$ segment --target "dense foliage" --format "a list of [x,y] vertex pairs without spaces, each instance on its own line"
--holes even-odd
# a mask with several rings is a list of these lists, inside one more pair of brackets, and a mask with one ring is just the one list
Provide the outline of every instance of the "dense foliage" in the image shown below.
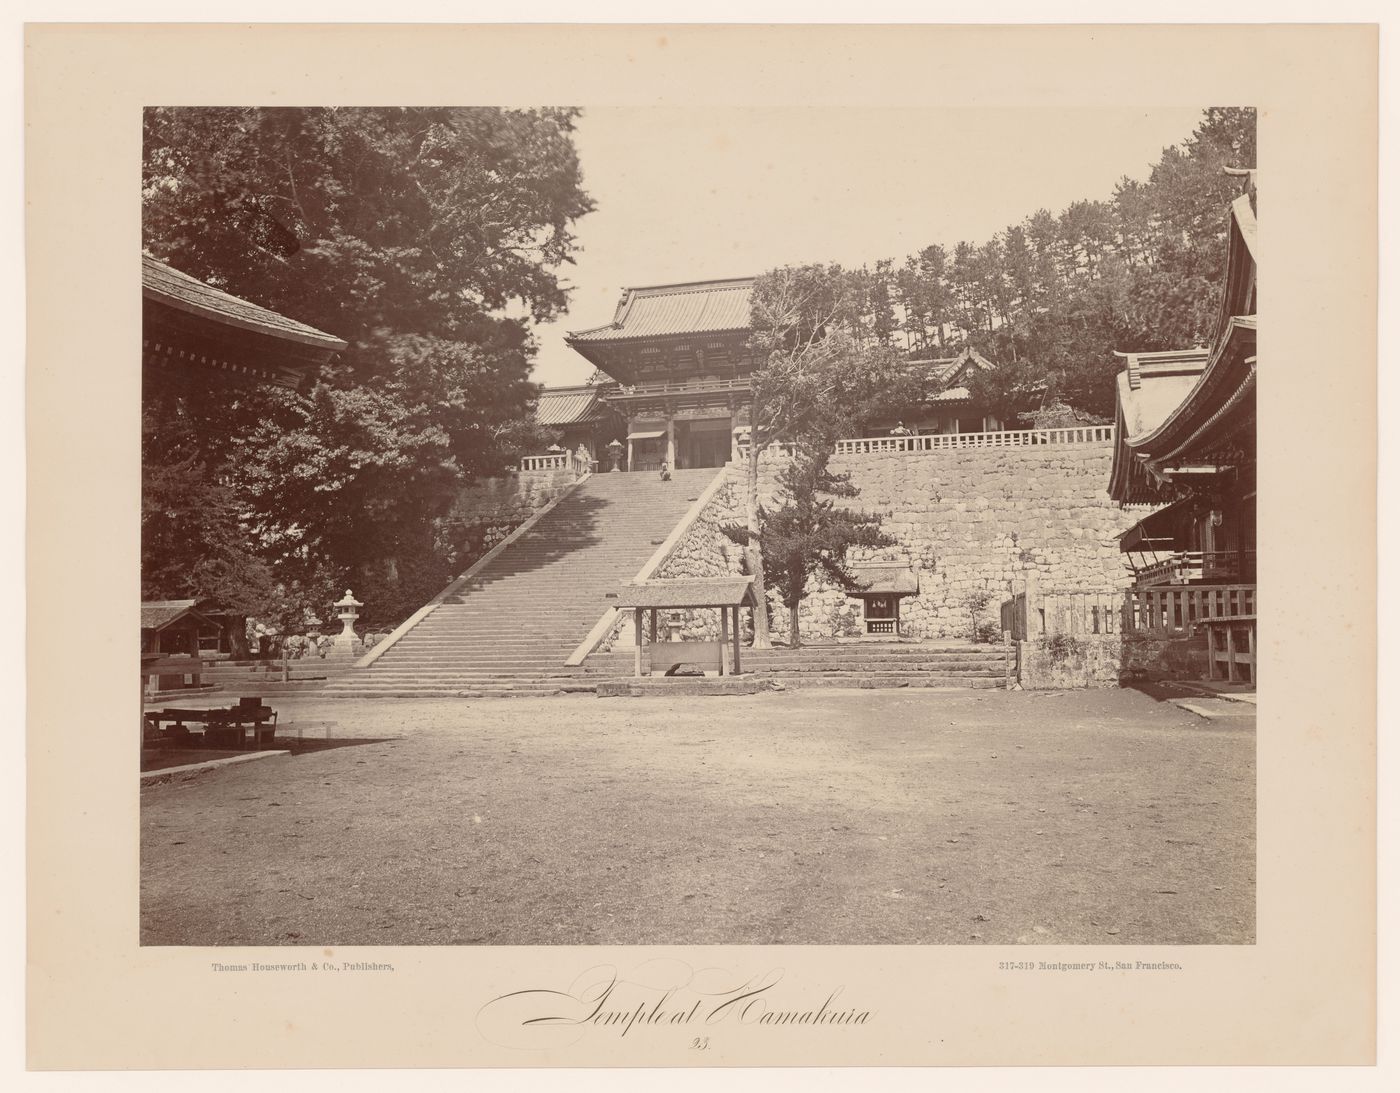
[[1239,193],[1240,181],[1224,174],[1223,167],[1256,167],[1255,111],[1247,108],[1207,109],[1197,130],[1179,147],[1167,147],[1145,183],[1123,177],[1110,200],[1082,200],[1056,214],[1040,209],[981,244],[929,245],[900,262],[885,259],[851,274],[860,322],[872,337],[913,357],[946,356],[969,344],[1004,367],[975,381],[973,393],[1006,420],[1058,402],[1105,419],[1113,413],[1113,378],[1120,366],[1112,351],[1145,351],[1193,347],[1208,342],[1223,280],[1228,202]]
[[[573,110],[346,108],[172,108],[149,110],[144,121],[144,249],[178,269],[348,341],[309,398],[278,391],[149,390],[145,399],[143,593],[151,597],[193,590],[194,573],[253,574],[240,594],[225,580],[199,585],[198,594],[240,599],[240,606],[294,627],[306,612],[322,615],[348,583],[367,604],[367,622],[393,622],[419,605],[449,578],[439,520],[464,480],[498,471],[540,443],[528,409],[538,390],[527,379],[534,351],[531,323],[554,318],[568,299],[558,273],[573,251],[572,223],[590,210],[572,140]],[[186,538],[166,530],[189,520],[208,532]]]

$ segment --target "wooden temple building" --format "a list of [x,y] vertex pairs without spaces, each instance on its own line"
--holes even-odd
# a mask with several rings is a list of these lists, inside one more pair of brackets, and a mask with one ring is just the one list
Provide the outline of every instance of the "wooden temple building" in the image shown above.
[[153,258],[142,255],[143,325],[143,385],[191,381],[198,383],[272,384],[302,391],[310,387],[320,367],[347,346],[343,340],[209,285]]
[[[167,393],[179,398],[258,385],[273,385],[304,392],[313,384],[320,368],[348,346],[345,341],[264,307],[222,291],[153,258],[142,255],[143,328],[142,381],[144,394]],[[149,601],[142,604],[142,661],[153,675],[178,676],[179,663],[167,664],[170,658],[198,657],[201,652],[239,653],[244,650],[243,617],[225,613],[207,599]]]
[[609,444],[615,440],[621,442],[627,431],[627,422],[602,397],[603,387],[597,383],[544,389],[536,403],[536,423],[558,433],[557,447],[565,453],[575,453],[581,445],[594,465],[600,463]]
[[[539,401],[537,422],[563,431],[562,445],[571,451],[582,441],[601,463],[606,432],[626,442],[625,468],[654,471],[664,461],[674,469],[717,467],[737,458],[747,440],[752,373],[758,365],[748,345],[753,277],[731,279],[625,289],[610,324],[567,334],[566,342],[613,381],[590,386],[546,389]],[[970,348],[952,357],[908,362],[924,381],[925,401],[910,410],[907,420],[865,423],[866,427],[881,433],[897,430],[927,434],[991,431],[1002,429],[1000,421],[975,405],[966,385],[971,373],[996,366]]]
[[1127,608],[1127,629],[1165,636],[1205,637],[1210,678],[1252,683],[1255,677],[1256,617],[1255,553],[1256,549],[1256,208],[1252,171],[1249,190],[1230,206],[1227,270],[1214,336],[1208,349],[1121,355],[1127,365],[1118,377],[1116,439],[1108,494],[1125,506],[1154,506],[1154,510],[1120,537],[1120,546],[1136,573]]
[[747,430],[751,375],[757,363],[748,347],[752,277],[734,279],[625,289],[611,324],[568,334],[565,342],[616,382],[600,389],[600,396],[626,423],[627,468],[634,470],[655,470],[664,461],[672,468],[720,467],[737,455],[739,436]]
[[968,387],[971,378],[976,372],[994,370],[996,365],[972,348],[968,347],[952,357],[908,361],[908,367],[920,378],[924,396],[922,404],[912,409],[908,417],[900,421],[881,421],[868,423],[871,433],[886,432],[901,425],[916,435],[940,435],[999,431],[1004,427],[998,418],[976,402]]

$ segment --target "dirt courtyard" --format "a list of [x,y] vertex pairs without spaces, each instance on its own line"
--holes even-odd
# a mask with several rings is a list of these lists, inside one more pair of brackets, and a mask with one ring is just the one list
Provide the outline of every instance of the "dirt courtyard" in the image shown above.
[[310,696],[276,700],[283,725],[333,719],[332,736],[352,744],[246,763],[142,789],[141,941],[152,945],[979,944],[1250,944],[1255,932],[1255,742],[1252,718],[1210,722],[1136,691],[1028,692],[808,691],[696,700],[594,698],[338,702]]

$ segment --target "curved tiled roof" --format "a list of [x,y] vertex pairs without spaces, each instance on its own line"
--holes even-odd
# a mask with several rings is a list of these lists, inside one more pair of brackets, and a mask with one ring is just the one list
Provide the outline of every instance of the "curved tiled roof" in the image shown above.
[[329,351],[346,349],[347,342],[315,328],[220,290],[151,257],[142,255],[142,285],[145,298],[200,317],[229,326]]
[[750,326],[750,300],[754,277],[631,288],[625,289],[612,323],[605,326],[567,333],[567,343],[616,341],[660,336],[745,331]]
[[853,565],[849,569],[856,582],[847,592],[861,594],[917,594],[919,589],[918,573],[907,565],[873,564]]
[[547,426],[562,426],[596,420],[602,415],[598,400],[598,387],[586,386],[547,388],[542,391],[536,406],[536,424]]
[[158,629],[192,612],[198,600],[193,599],[177,600],[147,601],[140,603],[140,623],[142,629]]
[[1179,352],[1134,354],[1126,355],[1127,365],[1117,376],[1119,404],[1122,411],[1123,441],[1128,442],[1152,432],[1178,408],[1197,382],[1206,365],[1209,355],[1206,349]]

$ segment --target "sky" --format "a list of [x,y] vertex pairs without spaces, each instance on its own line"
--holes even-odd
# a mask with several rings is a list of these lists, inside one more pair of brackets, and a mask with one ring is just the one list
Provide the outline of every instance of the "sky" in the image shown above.
[[532,378],[549,386],[584,382],[593,368],[562,341],[566,332],[607,324],[624,287],[752,275],[783,265],[822,261],[860,267],[888,257],[898,260],[930,244],[979,243],[1043,207],[1057,213],[1077,199],[1107,199],[1122,176],[1144,180],[1165,147],[1185,141],[1202,118],[1202,107],[1157,109],[905,109],[586,107],[575,134],[586,188],[597,208],[576,223],[577,263],[561,270],[573,293],[567,313],[535,329],[540,348]]

